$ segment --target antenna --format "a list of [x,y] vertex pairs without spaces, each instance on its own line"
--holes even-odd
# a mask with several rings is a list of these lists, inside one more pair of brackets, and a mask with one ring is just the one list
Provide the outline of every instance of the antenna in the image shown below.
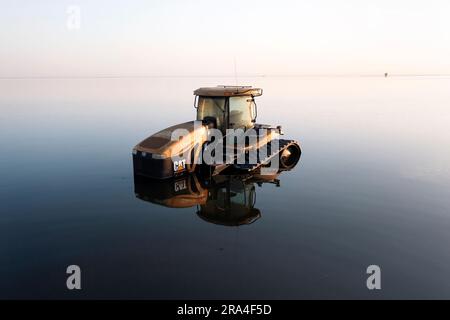
[[234,71],[235,81],[235,85],[238,86],[237,71],[236,61],[236,57],[234,57]]

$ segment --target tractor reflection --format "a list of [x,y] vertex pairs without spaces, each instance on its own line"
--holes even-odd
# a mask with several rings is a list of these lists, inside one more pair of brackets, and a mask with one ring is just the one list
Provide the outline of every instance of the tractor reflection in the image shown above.
[[180,208],[197,207],[197,215],[205,221],[219,225],[230,226],[237,226],[250,224],[261,218],[261,211],[255,207],[256,201],[256,185],[262,186],[265,183],[271,183],[280,186],[280,182],[278,178],[281,172],[271,175],[262,175],[258,174],[248,175],[218,175],[207,178],[198,173],[192,174],[175,179],[161,180],[157,180],[148,178],[135,174],[134,178],[135,188],[135,194],[137,198],[160,205],[172,208]]

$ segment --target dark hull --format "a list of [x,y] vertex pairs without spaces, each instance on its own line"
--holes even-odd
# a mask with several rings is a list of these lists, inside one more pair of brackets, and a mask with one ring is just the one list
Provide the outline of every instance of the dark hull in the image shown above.
[[180,173],[175,174],[174,169],[174,164],[171,158],[161,159],[154,159],[151,154],[146,154],[144,157],[140,151],[133,155],[133,165],[134,173],[140,175],[152,178],[159,179],[166,179],[174,177],[180,175]]

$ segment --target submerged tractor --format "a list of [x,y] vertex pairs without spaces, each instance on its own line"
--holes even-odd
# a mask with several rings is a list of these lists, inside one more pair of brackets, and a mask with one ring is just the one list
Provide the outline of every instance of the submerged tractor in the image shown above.
[[220,174],[226,174],[231,170],[243,173],[256,173],[263,172],[265,168],[271,168],[276,171],[291,170],[300,159],[301,151],[299,144],[293,140],[279,139],[282,134],[281,126],[262,125],[256,123],[257,109],[255,98],[262,95],[262,89],[245,86],[219,86],[213,87],[200,88],[194,91],[195,98],[194,105],[197,111],[197,120],[179,124],[160,131],[144,140],[133,148],[133,164],[135,174],[157,179],[165,179],[199,171],[207,173],[212,176]]

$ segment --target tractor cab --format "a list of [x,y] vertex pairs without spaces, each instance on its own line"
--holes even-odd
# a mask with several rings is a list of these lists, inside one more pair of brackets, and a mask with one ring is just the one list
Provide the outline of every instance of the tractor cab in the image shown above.
[[224,134],[227,129],[236,129],[240,128],[245,130],[253,127],[256,120],[257,110],[254,97],[262,95],[262,89],[249,86],[219,86],[215,87],[200,88],[194,91],[195,99],[195,106],[197,110],[197,120],[201,121],[209,126],[221,130]]

